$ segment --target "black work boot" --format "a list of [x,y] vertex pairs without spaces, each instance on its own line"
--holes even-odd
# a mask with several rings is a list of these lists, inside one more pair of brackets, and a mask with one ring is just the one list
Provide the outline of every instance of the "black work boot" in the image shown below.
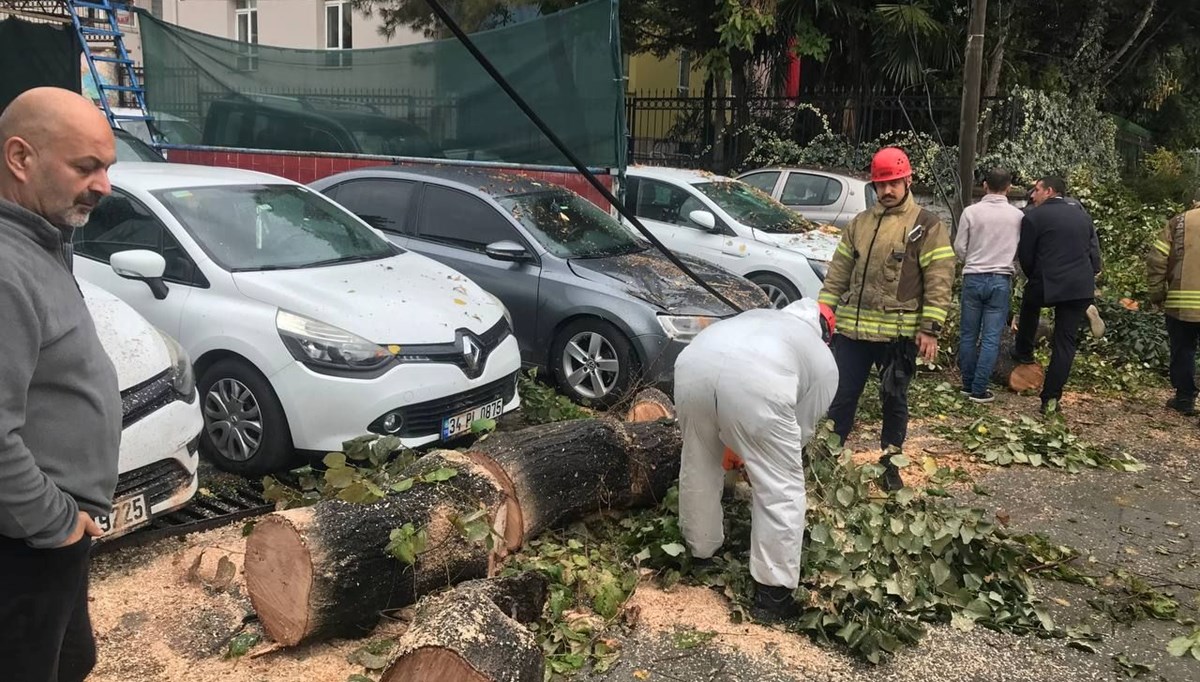
[[754,601],[750,609],[750,614],[756,621],[770,623],[797,618],[801,612],[800,606],[794,599],[792,589],[786,587],[764,585],[755,581],[755,592]]
[[1167,407],[1185,416],[1196,416],[1198,413],[1196,409],[1194,398],[1190,399],[1177,396],[1167,401]]
[[891,460],[891,454],[884,454],[879,458],[879,463],[884,466],[884,471],[879,480],[879,484],[882,489],[888,492],[894,492],[903,488],[904,484],[900,474],[899,469]]

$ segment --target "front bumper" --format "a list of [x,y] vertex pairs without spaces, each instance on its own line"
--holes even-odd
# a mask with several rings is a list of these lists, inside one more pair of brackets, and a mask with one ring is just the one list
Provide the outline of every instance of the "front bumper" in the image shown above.
[[297,362],[292,362],[269,378],[287,416],[295,448],[301,451],[320,453],[341,451],[345,442],[370,433],[370,426],[383,415],[396,410],[411,411],[416,428],[398,433],[404,447],[417,447],[440,439],[441,419],[493,399],[486,389],[510,380],[514,387],[512,395],[505,394],[504,414],[519,407],[519,400],[515,394],[515,376],[521,367],[517,340],[511,334],[490,353],[484,371],[478,378],[470,379],[458,367],[447,364],[403,364],[374,379],[345,378],[316,373]]
[[[203,424],[198,400],[189,403],[175,400],[155,410],[141,416],[123,430],[119,460],[119,476],[113,500],[118,500],[141,494],[145,495],[149,513],[146,522],[180,508],[189,502],[197,490],[198,447],[199,437]],[[104,535],[101,540],[108,541],[144,526],[145,522],[135,526],[119,528]]]
[[642,383],[658,388],[671,395],[673,390],[674,366],[679,354],[687,347],[688,343],[672,339],[663,334],[648,334],[635,337],[634,342],[642,361]]

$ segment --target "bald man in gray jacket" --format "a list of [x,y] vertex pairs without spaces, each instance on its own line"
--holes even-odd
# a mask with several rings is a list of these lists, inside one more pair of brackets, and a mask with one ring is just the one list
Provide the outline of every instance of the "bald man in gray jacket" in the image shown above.
[[88,100],[63,89],[39,88],[23,93],[0,114],[0,317],[6,326],[0,337],[0,541],[0,677],[7,682],[73,682],[84,679],[95,664],[95,648],[87,606],[87,586],[91,538],[102,534],[93,516],[110,514],[116,480],[122,411],[116,371],[100,344],[94,324],[66,260],[64,245],[72,229],[86,224],[91,210],[110,190],[106,169],[115,161],[115,142],[106,118]]

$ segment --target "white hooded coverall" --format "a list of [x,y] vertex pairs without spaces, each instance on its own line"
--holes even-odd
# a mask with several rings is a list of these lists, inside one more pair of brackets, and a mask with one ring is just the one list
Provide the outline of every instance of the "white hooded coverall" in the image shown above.
[[781,310],[755,308],[704,329],[680,355],[675,365],[675,398],[683,439],[679,492],[680,526],[689,549],[696,558],[710,558],[724,542],[721,500],[724,480],[723,451],[727,446],[743,459],[752,487],[751,575],[760,584],[794,589],[798,586],[806,507],[802,450],[831,403],[839,381],[834,357],[820,335],[818,305],[803,299]]

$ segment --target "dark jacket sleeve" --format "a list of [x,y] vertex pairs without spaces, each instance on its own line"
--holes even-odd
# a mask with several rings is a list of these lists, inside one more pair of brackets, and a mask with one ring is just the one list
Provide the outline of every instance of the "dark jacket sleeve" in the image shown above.
[[1093,269],[1093,272],[1097,274],[1101,272],[1102,268],[1102,260],[1098,240],[1098,234],[1094,224],[1089,217],[1089,225],[1091,226],[1090,235],[1089,255]]
[[1022,270],[1027,277],[1031,277],[1034,271],[1036,252],[1036,227],[1028,212],[1022,219],[1018,251],[1018,259]]
[[0,536],[24,540],[34,548],[48,548],[60,546],[74,529],[78,508],[74,499],[59,489],[39,467],[21,436],[26,417],[27,396],[42,343],[40,322],[34,305],[27,292],[11,282],[0,279],[0,319],[5,320],[6,330],[0,337],[0,356],[5,360],[0,365]]

